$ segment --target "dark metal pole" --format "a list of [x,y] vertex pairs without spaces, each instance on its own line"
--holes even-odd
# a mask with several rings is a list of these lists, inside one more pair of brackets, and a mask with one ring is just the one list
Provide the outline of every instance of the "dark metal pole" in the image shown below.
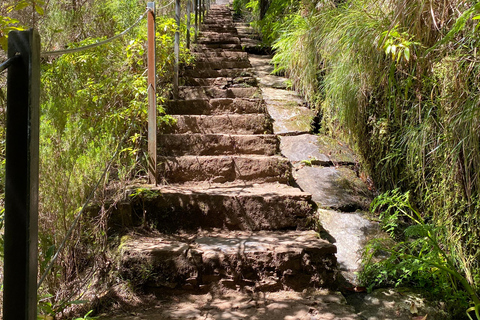
[[156,111],[157,113],[156,104],[156,79],[155,36],[155,2],[150,2],[146,5],[149,10],[147,17],[147,24],[148,32],[147,30],[148,51],[147,55],[148,63],[148,89],[147,91],[148,95],[148,169],[149,183],[157,185],[157,124]]
[[186,36],[187,48],[190,49],[190,37],[191,19],[191,0],[187,0],[187,32]]
[[174,70],[174,98],[176,99],[178,98],[179,84],[179,55],[180,33],[179,34],[180,27],[180,15],[181,13],[180,0],[176,0],[175,3],[175,16],[176,26],[177,28],[175,34],[174,53],[175,57]]
[[40,83],[40,38],[37,31],[28,31],[13,31],[9,33],[8,52],[9,59],[19,53],[21,58],[15,60],[8,70],[7,85],[7,110],[5,214],[4,270],[3,311],[4,320],[37,320],[37,279],[38,245],[38,191],[39,157],[39,105]]

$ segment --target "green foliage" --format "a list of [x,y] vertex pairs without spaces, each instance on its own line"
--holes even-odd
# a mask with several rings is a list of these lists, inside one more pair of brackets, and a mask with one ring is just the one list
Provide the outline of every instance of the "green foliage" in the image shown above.
[[75,320],[91,320],[98,319],[98,317],[91,317],[90,314],[94,311],[92,310],[90,311],[86,314],[85,315],[84,317],[79,318],[75,318]]
[[[35,20],[38,16],[43,16],[45,3],[43,0],[25,0],[11,1],[7,0],[0,5],[0,48],[5,51],[7,50],[8,40],[8,33],[11,31],[20,31],[36,25]],[[26,17],[30,17],[27,21]]]
[[420,43],[409,40],[412,38],[405,32],[398,32],[398,25],[392,29],[383,32],[380,38],[380,42],[383,44],[383,48],[387,56],[391,55],[392,59],[398,63],[402,60],[406,62],[410,62],[411,50],[412,45],[419,45]]
[[1,207],[0,212],[0,259],[3,259],[4,253],[4,229],[3,231],[4,225],[4,213],[5,209]]
[[[458,244],[448,242],[448,234],[445,228],[426,222],[420,213],[411,205],[409,193],[403,194],[397,189],[392,192],[388,192],[376,198],[371,207],[372,211],[385,210],[381,215],[383,228],[391,234],[391,239],[373,239],[368,245],[364,255],[365,266],[361,276],[362,280],[369,285],[370,290],[375,286],[393,285],[397,286],[406,285],[418,287],[428,290],[433,296],[444,300],[451,309],[449,313],[456,319],[461,318],[469,308],[469,304],[473,304],[472,312],[480,307],[480,300],[474,288],[474,284],[468,281],[464,273],[465,267]],[[402,234],[400,239],[395,233]],[[384,254],[379,259],[379,252]]]
[[19,20],[3,16],[0,16],[0,44],[1,48],[5,51],[7,51],[8,41],[8,33],[11,31],[15,31],[15,30],[19,31],[24,30],[24,27],[20,26],[18,26]]

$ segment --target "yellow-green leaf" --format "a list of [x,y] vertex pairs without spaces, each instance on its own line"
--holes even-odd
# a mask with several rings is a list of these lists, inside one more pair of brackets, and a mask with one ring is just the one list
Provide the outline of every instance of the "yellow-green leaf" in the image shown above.
[[404,50],[404,55],[406,60],[409,61],[410,57],[410,50],[407,46]]
[[17,10],[18,11],[23,9],[29,6],[29,3],[25,1],[21,1],[15,6],[15,10]]
[[44,13],[44,12],[43,8],[38,5],[35,5],[35,9],[36,11],[39,15],[43,15]]

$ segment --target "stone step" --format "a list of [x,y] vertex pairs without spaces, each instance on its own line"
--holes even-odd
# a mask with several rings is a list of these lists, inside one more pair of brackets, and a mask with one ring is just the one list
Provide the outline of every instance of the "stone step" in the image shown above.
[[227,61],[223,59],[215,61],[199,61],[195,62],[195,64],[193,68],[198,69],[212,69],[216,70],[225,69],[246,68],[251,68],[251,63],[247,60],[241,60]]
[[237,181],[260,182],[271,182],[288,183],[291,179],[291,167],[290,162],[286,158],[279,156],[249,155],[209,156],[201,156],[187,155],[189,156],[171,157],[158,156],[158,160],[157,173],[160,181],[171,183],[182,183],[194,181],[208,181],[214,183],[221,183]]
[[178,121],[174,124],[166,127],[159,131],[166,134],[171,133],[182,134],[193,133],[214,134],[218,133],[227,134],[267,134],[272,133],[273,128],[270,119],[264,114],[230,114],[225,115],[213,115],[209,116],[199,115],[176,115],[172,116]]
[[195,68],[193,69],[187,69],[183,71],[183,76],[189,77],[200,78],[208,78],[227,77],[231,78],[242,77],[254,77],[254,72],[252,68],[244,69],[246,68],[224,69],[217,70],[209,69],[201,69]]
[[213,50],[207,50],[203,51],[198,48],[193,48],[194,55],[198,61],[210,60],[215,58],[225,60],[225,61],[248,60],[248,55],[246,52],[238,51]]
[[[216,35],[206,36],[202,36],[198,38],[197,43],[199,44],[203,44],[207,46],[222,45],[240,45],[240,39],[237,37],[232,36],[231,34],[226,34],[220,33]],[[235,48],[237,47],[232,47]]]
[[120,231],[147,223],[154,226],[162,232],[195,231],[199,229],[219,228],[225,230],[281,230],[305,228],[313,215],[311,195],[286,184],[272,183],[255,184],[242,182],[226,183],[219,184],[203,182],[202,183],[173,184],[162,186],[140,185],[129,187],[124,201],[119,203],[115,207],[110,218],[108,227],[111,232]]
[[200,78],[184,77],[185,85],[190,86],[214,86],[222,88],[226,88],[231,87],[231,88],[240,87],[254,87],[258,86],[258,80],[254,77],[248,77],[226,78]]
[[213,134],[166,134],[157,136],[158,155],[167,156],[198,155],[222,155],[245,154],[253,154],[271,156],[279,153],[279,140],[277,136],[273,135],[235,135]]
[[123,278],[131,280],[134,285],[147,285],[151,287],[187,289],[196,289],[215,284],[225,288],[241,288],[250,287],[251,291],[276,291],[286,288],[300,291],[308,287],[332,287],[336,278],[336,247],[324,240],[318,238],[316,233],[312,231],[264,232],[222,232],[206,235],[199,234],[192,239],[184,239],[167,235],[131,236],[121,245],[120,273]]
[[231,88],[223,89],[216,87],[208,87],[188,86],[179,87],[179,99],[189,100],[204,99],[211,99],[228,98],[233,99],[237,98],[252,99],[256,99],[261,98],[261,93],[260,89],[255,87],[241,88]]
[[209,16],[202,24],[203,29],[208,31],[210,28],[214,29],[220,27],[233,27],[235,26],[232,21],[232,20],[229,19],[219,15],[220,16]]
[[[125,200],[116,203],[109,218],[108,225],[109,233],[113,234],[144,225],[152,226],[162,232],[196,231],[200,229],[207,230],[214,228],[219,228],[223,230],[281,230],[304,229],[308,227],[313,215],[313,203],[311,199],[311,195],[289,185],[276,183],[263,183],[259,184],[242,182],[226,183],[217,183],[204,182],[200,183],[173,184],[154,187],[150,185],[137,185],[128,187],[126,193]],[[91,212],[98,212],[99,207],[90,206]]]
[[235,35],[237,34],[237,30],[233,24],[229,23],[230,24],[218,24],[214,25],[210,24],[208,25],[202,24],[200,27],[200,31],[203,32],[214,32],[229,33]]
[[219,99],[203,99],[181,100],[171,100],[166,102],[166,109],[168,114],[175,115],[209,115],[232,114],[234,113],[239,114],[265,113],[265,107],[261,99],[243,99],[221,98]]
[[206,49],[218,49],[236,51],[243,51],[242,46],[239,39],[237,38],[238,39],[238,43],[208,43],[200,42],[196,45],[199,46],[201,50]]

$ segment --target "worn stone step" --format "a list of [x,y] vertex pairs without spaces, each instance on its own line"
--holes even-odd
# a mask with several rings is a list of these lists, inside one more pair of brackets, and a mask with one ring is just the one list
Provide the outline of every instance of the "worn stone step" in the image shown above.
[[234,25],[231,22],[227,24],[216,24],[214,25],[210,24],[204,25],[206,24],[201,24],[200,29],[201,32],[208,32],[208,31],[224,33],[230,33],[234,35],[238,34],[237,33],[237,30]]
[[258,99],[243,99],[222,98],[218,99],[203,99],[181,100],[171,100],[166,102],[166,109],[169,115],[208,115],[231,114],[235,113],[238,114],[265,113],[265,107],[262,100]]
[[162,128],[160,132],[165,133],[175,133],[179,134],[190,133],[196,133],[213,134],[217,133],[230,134],[267,134],[272,133],[273,128],[270,119],[264,114],[230,114],[226,115],[213,115],[209,116],[199,115],[176,115],[172,116],[178,121],[175,124]]
[[238,51],[212,50],[207,50],[203,51],[196,47],[193,50],[195,56],[198,61],[206,61],[204,60],[210,61],[213,59],[222,59],[227,61],[236,60],[248,60],[248,55],[246,52]]
[[221,59],[223,60],[211,61],[197,61],[194,66],[193,68],[198,69],[212,69],[216,70],[223,69],[247,68],[251,68],[251,63],[247,60],[238,60],[228,61]]
[[249,287],[253,291],[277,291],[283,288],[288,288],[300,291],[308,287],[332,287],[336,278],[336,247],[328,242],[318,238],[315,232],[311,231],[263,232],[222,232],[206,235],[199,235],[190,240],[164,235],[140,236],[133,235],[120,246],[121,260],[120,273],[124,279],[130,279],[132,283],[160,287],[187,289],[194,289],[216,283],[225,288],[242,288]]
[[279,150],[279,140],[277,136],[273,135],[235,135],[213,134],[166,134],[157,136],[158,154],[165,156],[200,155],[222,155],[245,154],[251,154],[264,155],[268,156],[278,154]]
[[208,78],[227,77],[231,78],[242,77],[254,77],[254,72],[252,68],[246,68],[224,69],[217,70],[209,69],[201,69],[196,68],[192,69],[187,69],[183,71],[183,76],[189,77],[200,78]]
[[229,19],[225,17],[221,16],[210,16],[201,24],[202,26],[202,30],[207,31],[215,31],[217,28],[222,27],[226,28],[225,27],[229,28],[234,27],[234,23]]
[[254,77],[248,77],[226,78],[222,77],[216,78],[200,78],[184,77],[185,85],[190,86],[214,86],[222,88],[235,87],[254,87],[258,86],[258,80]]
[[196,45],[199,46],[201,50],[208,49],[218,49],[236,51],[243,51],[242,46],[239,39],[237,38],[238,39],[238,43],[208,43],[200,42]]
[[[216,35],[206,36],[202,36],[198,38],[197,43],[200,44],[204,44],[208,47],[212,47],[216,45],[222,46],[223,45],[238,45],[241,49],[240,43],[240,39],[237,37],[235,37],[230,34],[224,34],[220,33]],[[235,48],[237,47],[232,47]]]
[[209,182],[195,183],[173,184],[155,187],[148,185],[135,185],[127,188],[125,200],[116,204],[108,222],[109,233],[119,232],[125,229],[147,224],[155,227],[162,232],[195,231],[203,229],[219,228],[225,230],[272,230],[305,229],[313,216],[311,195],[289,185],[277,183],[247,183],[238,181],[233,183],[213,183]]
[[220,183],[238,181],[261,182],[273,182],[286,183],[291,180],[291,166],[287,158],[277,156],[249,155],[209,156],[201,156],[187,155],[189,156],[171,157],[167,157],[159,156],[157,170],[159,181],[164,181],[168,183],[181,183],[195,181],[208,181],[214,183]]
[[257,99],[261,98],[261,91],[257,88],[253,87],[241,88],[230,88],[224,89],[217,87],[213,86],[209,87],[187,86],[179,87],[179,99],[191,100],[192,99],[211,99],[228,98],[233,99],[238,98],[253,99]]

